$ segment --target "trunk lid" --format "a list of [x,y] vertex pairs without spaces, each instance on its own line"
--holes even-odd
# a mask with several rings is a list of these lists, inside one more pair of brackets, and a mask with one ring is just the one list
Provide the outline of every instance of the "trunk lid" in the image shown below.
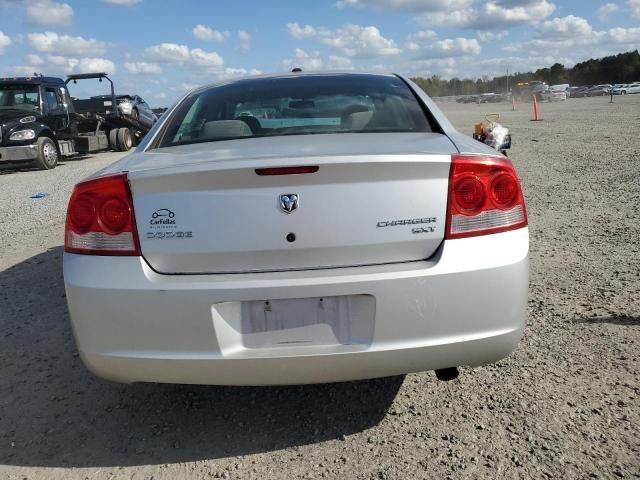
[[[165,274],[194,274],[260,272],[370,265],[427,259],[434,253],[444,238],[445,217],[450,157],[455,148],[446,136],[432,133],[424,134],[344,134],[251,139],[167,148],[128,157],[128,169],[142,254],[153,269]],[[255,169],[302,165],[318,166],[318,172],[306,174],[259,176]]]

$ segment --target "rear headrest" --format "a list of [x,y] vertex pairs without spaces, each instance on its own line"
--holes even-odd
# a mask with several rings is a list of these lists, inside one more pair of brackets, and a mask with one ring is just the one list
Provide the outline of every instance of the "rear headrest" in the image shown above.
[[252,136],[252,131],[246,123],[240,120],[220,120],[216,121],[212,121],[205,123],[202,134],[202,138],[209,139]]
[[351,130],[362,130],[367,124],[370,120],[373,115],[373,111],[369,110],[365,111],[356,112],[349,114],[343,119],[342,123],[342,127]]

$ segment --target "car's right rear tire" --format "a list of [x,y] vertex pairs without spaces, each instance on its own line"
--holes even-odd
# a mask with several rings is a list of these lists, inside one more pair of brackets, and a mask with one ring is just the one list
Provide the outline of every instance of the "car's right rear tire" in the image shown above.
[[127,128],[120,128],[117,132],[117,143],[120,151],[126,151],[130,150],[133,146],[133,136],[131,130]]

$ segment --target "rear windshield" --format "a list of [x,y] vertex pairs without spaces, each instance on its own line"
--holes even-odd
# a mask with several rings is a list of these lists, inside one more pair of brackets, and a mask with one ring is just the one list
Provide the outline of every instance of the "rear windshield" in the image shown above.
[[256,137],[337,133],[382,132],[430,132],[431,128],[424,111],[407,85],[399,78],[390,76],[348,75],[310,75],[244,80],[196,92],[185,99],[168,121],[159,146],[164,147],[195,143]]

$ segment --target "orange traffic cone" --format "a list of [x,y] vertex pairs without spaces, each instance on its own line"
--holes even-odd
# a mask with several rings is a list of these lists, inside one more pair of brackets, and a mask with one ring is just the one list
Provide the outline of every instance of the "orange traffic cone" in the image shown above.
[[533,117],[534,115],[533,121],[539,121],[539,115],[538,106],[537,95],[534,94],[533,97]]
[[516,110],[515,97],[516,96],[512,95],[512,111],[515,111]]

